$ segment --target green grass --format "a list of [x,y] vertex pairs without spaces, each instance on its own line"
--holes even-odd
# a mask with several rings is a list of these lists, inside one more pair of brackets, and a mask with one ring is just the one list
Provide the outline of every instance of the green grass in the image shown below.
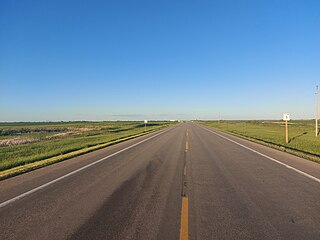
[[289,142],[287,145],[285,142],[285,128],[282,121],[266,121],[221,121],[220,124],[216,121],[204,121],[198,122],[207,126],[219,129],[238,135],[246,137],[260,141],[289,149],[295,150],[320,157],[320,135],[317,139],[315,136],[315,130],[314,121],[308,120],[304,120],[290,121],[289,130]]
[[[140,122],[55,122],[50,123],[0,123],[0,141],[12,139],[15,140],[27,140],[34,142],[24,143],[20,144],[16,142],[11,145],[0,146],[0,171],[35,162],[72,152],[78,150],[87,148],[138,134],[144,133],[144,124]],[[147,131],[159,129],[172,124],[168,122],[150,122],[147,127]]]

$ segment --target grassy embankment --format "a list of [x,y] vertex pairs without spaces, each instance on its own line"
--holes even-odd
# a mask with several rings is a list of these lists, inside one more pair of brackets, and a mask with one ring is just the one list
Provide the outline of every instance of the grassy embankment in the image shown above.
[[315,130],[314,121],[308,120],[298,120],[294,121],[290,121],[289,130],[289,143],[285,144],[285,129],[283,121],[221,121],[220,124],[216,121],[206,121],[198,122],[204,125],[234,134],[284,151],[292,153],[299,156],[307,158],[314,161],[320,162],[320,135],[317,139],[315,136]]
[[[140,135],[144,134],[144,123],[140,122],[53,122],[51,123],[0,123],[0,179],[4,178],[34,169],[70,158],[82,154]],[[149,122],[147,126],[147,132],[154,131],[173,124],[168,122]]]

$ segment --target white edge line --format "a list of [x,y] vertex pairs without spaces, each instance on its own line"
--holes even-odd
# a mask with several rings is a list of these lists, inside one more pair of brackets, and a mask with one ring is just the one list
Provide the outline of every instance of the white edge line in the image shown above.
[[170,128],[150,137],[134,144],[127,147],[123,149],[109,155],[96,161],[82,167],[64,175],[60,177],[50,181],[44,184],[30,190],[10,199],[0,203],[0,208],[2,208],[9,204],[10,204],[18,200],[38,191],[47,187],[48,186],[53,184],[64,179],[77,173],[88,168],[105,160],[121,153],[136,146],[141,144],[154,138],[172,129]]
[[277,163],[302,175],[308,178],[313,180],[318,183],[320,183],[320,179],[317,178],[311,175],[293,167],[282,162],[264,154],[253,149],[235,141],[224,136],[218,133],[201,126],[201,128],[202,128],[208,131],[225,139],[246,149],[251,151],[255,153],[268,159]]

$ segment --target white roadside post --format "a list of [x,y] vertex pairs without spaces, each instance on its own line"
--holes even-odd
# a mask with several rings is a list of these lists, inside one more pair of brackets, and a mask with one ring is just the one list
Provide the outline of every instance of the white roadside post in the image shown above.
[[144,120],[145,128],[145,133],[146,131],[146,126],[148,121],[146,120]]
[[285,122],[285,126],[286,130],[285,128],[286,136],[286,143],[287,145],[289,141],[288,130],[288,121],[290,121],[290,115],[288,113],[284,113],[283,115],[283,119]]

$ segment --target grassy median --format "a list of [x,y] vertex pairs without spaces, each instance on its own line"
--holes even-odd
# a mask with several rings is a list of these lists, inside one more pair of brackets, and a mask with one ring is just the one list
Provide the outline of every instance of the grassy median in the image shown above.
[[284,122],[279,120],[277,121],[267,121],[221,121],[220,123],[217,121],[200,121],[199,123],[206,125],[206,126],[218,129],[238,135],[244,137],[274,146],[282,150],[289,150],[296,151],[308,155],[312,155],[316,158],[320,157],[320,136],[315,137],[315,128],[314,121],[310,120],[305,120],[289,121],[289,142],[287,145],[285,142],[285,129]]
[[[102,147],[108,145],[108,143],[115,143],[133,136],[139,135],[145,133],[145,126],[143,122],[47,122],[45,123],[0,123],[0,172],[7,171],[10,169],[27,165],[48,159],[52,159],[51,163],[65,159],[93,150],[100,146]],[[149,122],[147,125],[147,132],[153,131],[175,124],[168,122]]]

